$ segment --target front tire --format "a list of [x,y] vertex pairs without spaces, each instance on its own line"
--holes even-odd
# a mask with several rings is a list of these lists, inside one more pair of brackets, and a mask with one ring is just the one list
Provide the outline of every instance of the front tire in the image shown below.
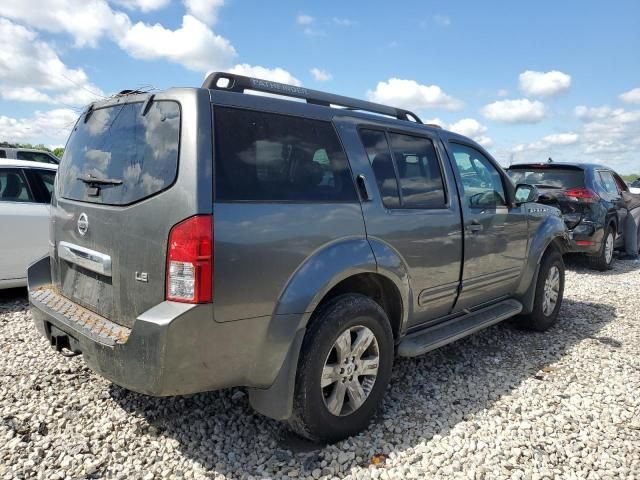
[[334,298],[320,308],[313,317],[304,339],[297,371],[292,417],[289,421],[290,427],[297,433],[313,441],[331,443],[359,433],[367,427],[380,404],[390,380],[394,353],[393,334],[386,313],[376,302],[363,295],[347,294]]
[[557,320],[563,297],[565,276],[565,268],[562,256],[558,251],[554,249],[546,253],[541,262],[536,287],[533,309],[531,313],[520,317],[520,325],[524,328],[535,331],[544,331],[550,328]]
[[614,253],[615,237],[613,225],[608,225],[605,229],[601,249],[598,255],[594,257],[589,257],[589,263],[591,268],[600,271],[605,271],[611,269],[615,260]]

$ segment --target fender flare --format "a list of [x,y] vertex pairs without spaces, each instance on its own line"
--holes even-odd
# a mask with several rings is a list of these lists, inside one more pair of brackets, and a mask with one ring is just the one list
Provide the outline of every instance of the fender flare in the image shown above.
[[530,245],[526,264],[523,268],[523,272],[520,284],[516,295],[520,300],[523,305],[523,314],[531,313],[533,306],[540,265],[541,260],[549,248],[557,248],[562,255],[567,251],[569,239],[567,228],[561,217],[552,216],[548,216],[540,224],[533,236]]

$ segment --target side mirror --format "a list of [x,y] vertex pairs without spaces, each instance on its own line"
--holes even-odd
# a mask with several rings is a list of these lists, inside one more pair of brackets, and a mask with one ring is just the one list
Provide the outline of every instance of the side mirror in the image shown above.
[[539,199],[539,192],[537,188],[533,185],[527,184],[517,184],[515,192],[515,201],[516,205],[520,205],[524,203],[535,202]]

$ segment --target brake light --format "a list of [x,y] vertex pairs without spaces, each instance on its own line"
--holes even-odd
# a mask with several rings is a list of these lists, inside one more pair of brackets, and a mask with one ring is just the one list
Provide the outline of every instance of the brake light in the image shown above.
[[211,215],[195,215],[173,226],[169,234],[166,276],[166,300],[188,303],[207,303],[212,301],[213,293],[213,224]]
[[587,188],[573,188],[565,191],[564,194],[565,196],[574,201],[580,201],[590,203],[596,202],[600,198],[597,194],[591,190]]

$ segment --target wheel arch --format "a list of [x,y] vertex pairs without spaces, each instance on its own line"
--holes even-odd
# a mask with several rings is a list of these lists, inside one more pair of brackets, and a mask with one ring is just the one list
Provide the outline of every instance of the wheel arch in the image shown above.
[[[300,351],[307,327],[320,305],[344,293],[359,293],[369,296],[381,306],[388,316],[396,339],[401,335],[407,319],[411,296],[408,281],[408,272],[401,258],[391,249],[380,246],[375,247],[365,238],[350,238],[336,241],[315,252],[293,274],[280,295],[272,319],[268,334],[278,341],[286,341],[289,345],[281,367],[272,385],[267,389],[249,388],[249,398],[254,409],[269,417],[280,420],[288,419],[292,412],[295,379]],[[287,321],[287,327],[278,319],[295,318]]]

